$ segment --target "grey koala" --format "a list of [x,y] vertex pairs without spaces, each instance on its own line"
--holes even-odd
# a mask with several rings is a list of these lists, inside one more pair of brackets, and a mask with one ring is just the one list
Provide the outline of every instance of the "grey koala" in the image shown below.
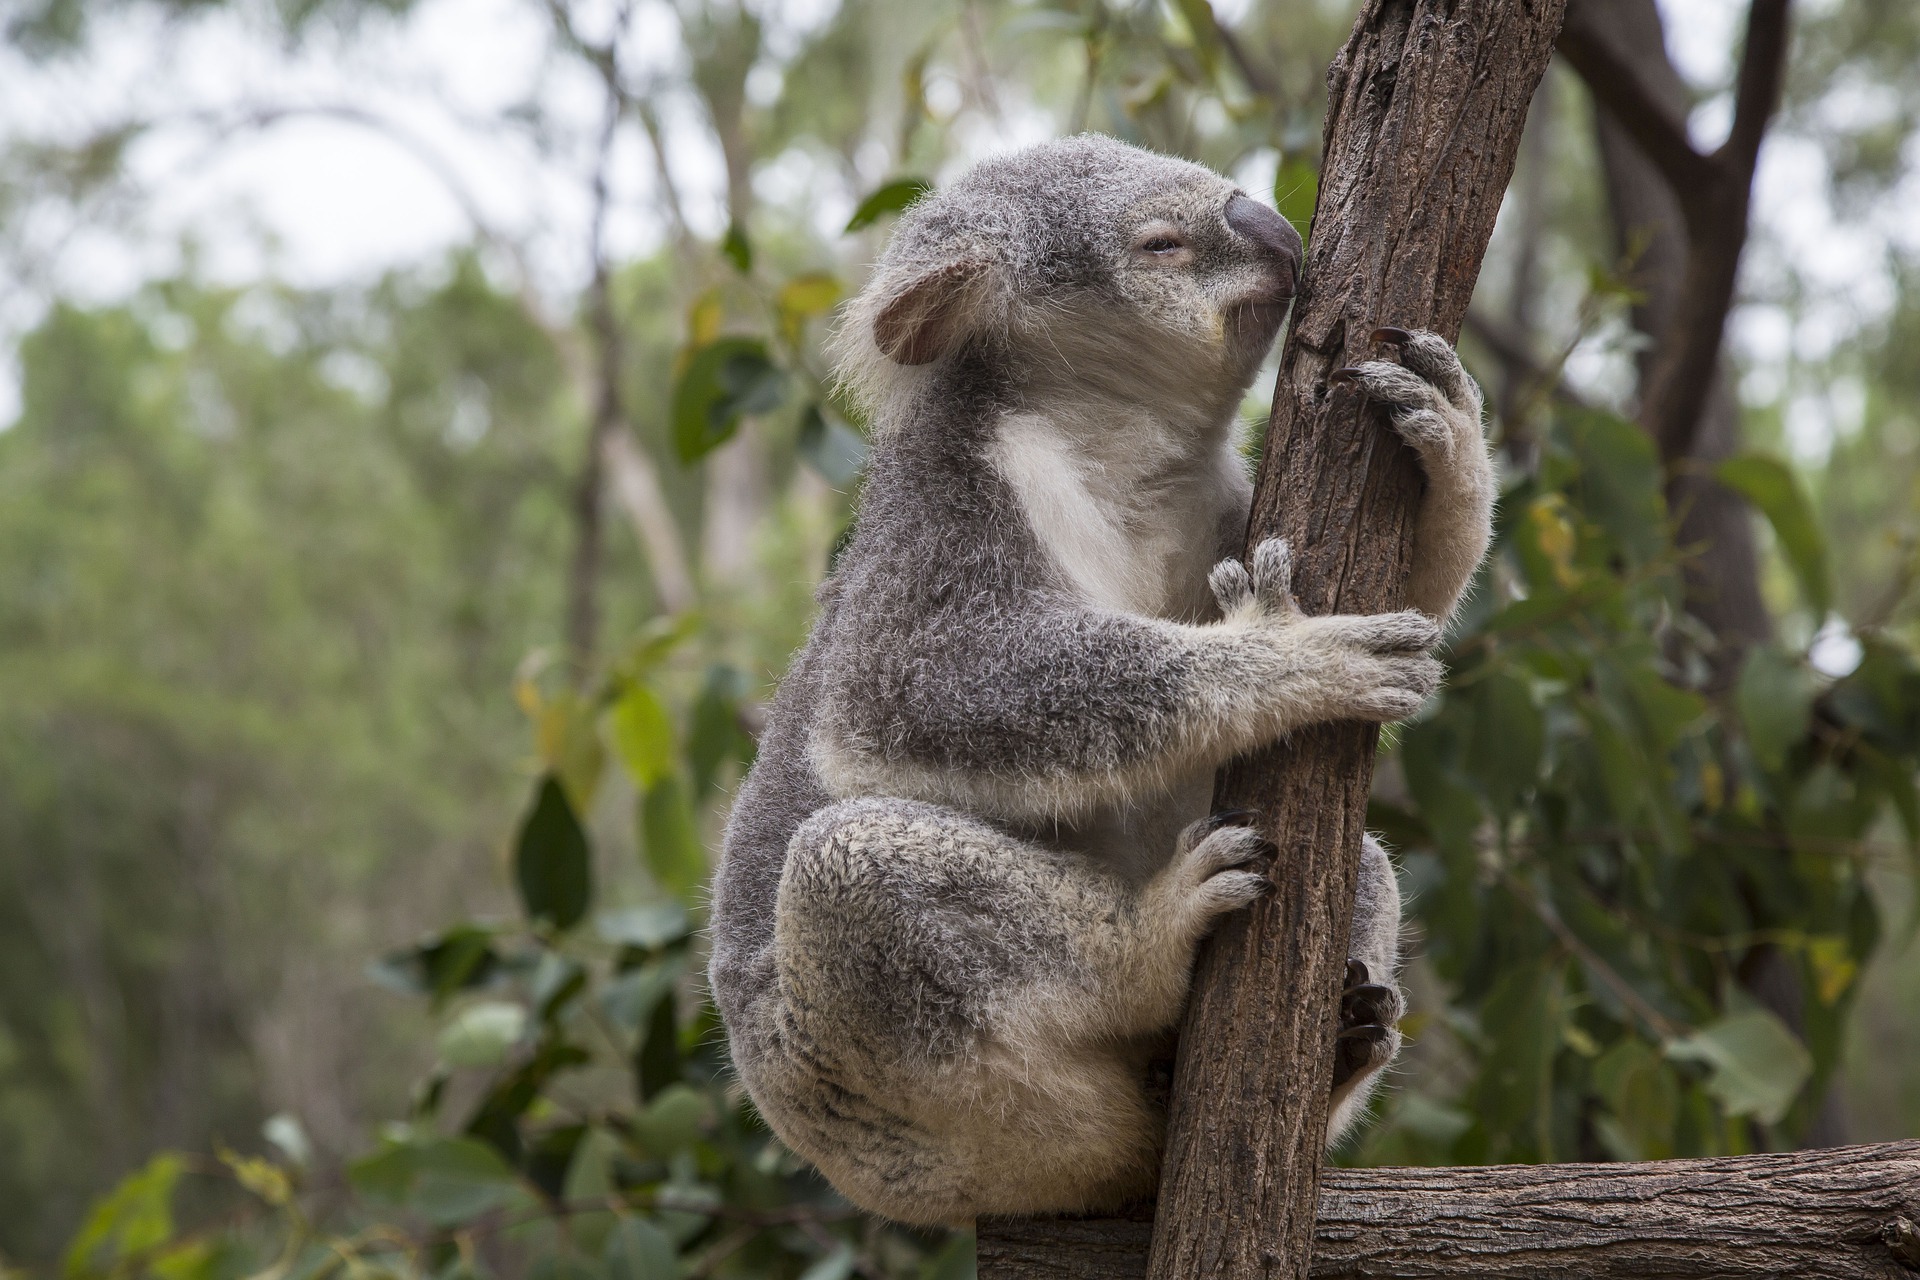
[[[1270,541],[1239,563],[1252,490],[1237,438],[1237,406],[1277,332],[1294,289],[1302,245],[1288,223],[1210,170],[1086,135],[989,160],[907,212],[836,339],[844,378],[870,411],[876,442],[855,532],[819,595],[820,617],[775,699],[758,757],[735,802],[713,891],[711,980],[741,1081],[773,1130],[858,1206],[909,1224],[965,1224],[977,1215],[1106,1209],[1151,1190],[1162,1146],[1164,1085],[1153,1081],[1186,996],[1194,948],[1219,916],[1255,900],[1269,882],[1249,866],[1272,851],[1243,815],[1207,815],[1215,771],[1226,759],[1316,721],[1400,719],[1414,712],[1442,675],[1428,651],[1487,547],[1494,490],[1476,388],[1445,341],[1430,334],[1382,330],[1400,356],[1342,372],[1384,403],[1427,472],[1407,611],[1377,616],[1306,616],[1293,605],[1286,546]],[[1328,1140],[1353,1123],[1397,1047],[1399,894],[1386,852],[1365,844]]]

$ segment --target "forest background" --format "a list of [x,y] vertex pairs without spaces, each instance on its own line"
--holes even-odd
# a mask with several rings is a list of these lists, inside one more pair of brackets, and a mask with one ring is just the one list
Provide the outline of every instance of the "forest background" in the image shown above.
[[[699,983],[702,888],[731,790],[857,495],[863,424],[835,391],[819,344],[901,206],[982,154],[1088,127],[1204,161],[1309,229],[1326,66],[1354,18],[1351,0],[807,0],[757,5],[681,0],[11,0],[0,61],[0,577],[0,1271],[189,1280],[259,1275],[965,1276],[968,1238],[892,1230],[853,1214],[760,1128],[723,1069],[724,1047]],[[1372,820],[1399,848],[1415,929],[1409,1055],[1348,1161],[1417,1163],[1642,1158],[1920,1135],[1920,946],[1913,945],[1920,814],[1920,293],[1920,12],[1904,0],[1810,0],[1794,8],[1782,106],[1765,132],[1750,211],[1691,198],[1685,166],[1595,69],[1623,59],[1682,145],[1706,153],[1734,130],[1749,11],[1733,0],[1575,0],[1573,32],[1537,101],[1462,348],[1489,393],[1505,483],[1498,552],[1450,642],[1450,689],[1386,743]],[[1661,353],[1702,338],[1678,291],[1704,251],[1740,253],[1719,374],[1676,438],[1655,420]],[[1256,451],[1270,374],[1245,406]]]

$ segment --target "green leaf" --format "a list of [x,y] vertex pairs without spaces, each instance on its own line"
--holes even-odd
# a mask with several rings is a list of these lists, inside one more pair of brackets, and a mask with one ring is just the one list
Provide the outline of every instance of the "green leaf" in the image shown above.
[[730,664],[717,663],[709,668],[701,692],[690,711],[686,753],[695,798],[704,798],[719,779],[720,767],[729,761],[743,765],[753,758],[756,743],[740,727],[739,710],[748,690],[744,676]]
[[658,1096],[662,1091],[680,1081],[682,1070],[676,1003],[671,987],[664,990],[654,1005],[645,1036],[635,1057],[635,1072],[638,1095],[643,1102]]
[[614,747],[636,786],[644,791],[655,785],[672,766],[676,744],[673,724],[657,696],[647,686],[630,684],[610,714],[610,729]]
[[485,985],[500,969],[500,958],[492,948],[493,930],[469,923],[455,926],[439,936],[409,949],[392,953],[371,965],[370,974],[380,984],[407,994],[430,996],[437,1010],[452,993]]
[[1783,1117],[1812,1073],[1812,1060],[1806,1048],[1774,1013],[1756,1007],[1726,1016],[1688,1036],[1668,1043],[1665,1050],[1670,1059],[1703,1063],[1713,1070],[1705,1086],[1730,1116],[1752,1116],[1766,1123],[1776,1123]]
[[615,1027],[630,1036],[637,1036],[641,1028],[652,1021],[655,1008],[684,972],[684,965],[676,957],[654,961],[619,975],[600,990],[597,997],[602,1011]]
[[1810,502],[1794,474],[1783,461],[1763,454],[1748,454],[1723,461],[1715,472],[1720,482],[1743,495],[1767,518],[1816,621],[1826,618],[1830,604],[1830,585],[1825,544]]
[[664,1160],[696,1141],[710,1118],[710,1105],[701,1094],[685,1084],[677,1083],[667,1087],[632,1119],[633,1132],[648,1153]]
[[743,228],[738,223],[730,223],[721,244],[721,252],[740,274],[747,274],[751,271],[753,262],[753,251],[751,243]]
[[680,1260],[672,1242],[656,1225],[641,1218],[628,1216],[623,1218],[608,1235],[603,1254],[608,1280],[669,1280],[682,1274]]
[[525,1008],[518,1004],[501,1001],[483,1001],[468,1006],[453,1018],[438,1036],[437,1051],[442,1061],[454,1067],[484,1068],[498,1066],[525,1032],[528,1021]]
[[1278,167],[1274,180],[1273,197],[1277,211],[1291,223],[1300,235],[1304,244],[1308,239],[1318,194],[1318,171],[1311,163],[1300,160],[1289,160]]
[[835,419],[829,419],[817,403],[809,406],[802,415],[797,442],[799,455],[830,484],[842,485],[853,479],[865,464],[868,454],[866,442],[861,436]]
[[855,1255],[850,1244],[841,1242],[830,1252],[819,1259],[802,1272],[798,1280],[845,1280],[854,1273]]
[[1749,745],[1757,761],[1767,770],[1776,771],[1784,765],[1788,751],[1806,734],[1817,689],[1812,672],[1774,645],[1756,645],[1751,649],[1740,672],[1736,700]]
[[527,917],[545,921],[559,929],[569,929],[586,914],[592,897],[591,866],[587,839],[558,781],[550,774],[542,778],[533,807],[522,824],[515,852],[516,881]]
[[871,193],[860,202],[845,228],[846,233],[857,232],[871,225],[883,215],[905,209],[932,189],[932,183],[917,177],[905,177],[889,181]]
[[1498,809],[1509,809],[1533,784],[1540,767],[1545,727],[1525,680],[1497,670],[1463,692],[1472,709],[1472,726],[1466,761],[1468,774],[1481,785],[1491,803]]
[[1580,467],[1574,487],[1578,510],[1602,530],[1612,545],[1631,564],[1646,564],[1669,549],[1659,457],[1648,435],[1636,425],[1616,415],[1599,411],[1566,411],[1563,430]]
[[685,785],[677,775],[668,775],[646,793],[641,802],[641,833],[644,858],[657,883],[671,894],[687,902],[705,881],[709,869]]
[[663,901],[604,913],[596,919],[596,929],[606,942],[650,951],[662,948],[689,936],[691,925],[685,905],[678,901]]
[[782,286],[776,297],[776,307],[782,332],[789,342],[798,343],[808,320],[831,309],[841,296],[842,288],[839,280],[829,273],[817,272],[797,276]]
[[493,1148],[470,1137],[395,1142],[348,1167],[348,1182],[366,1199],[417,1213],[436,1226],[453,1226],[505,1206],[525,1197],[513,1171]]
[[764,343],[754,338],[731,336],[718,338],[692,353],[674,385],[670,409],[676,453],[681,462],[690,466],[730,438],[743,416],[767,412],[779,405],[785,396],[786,375],[771,361]]
[[173,1238],[174,1226],[171,1208],[174,1187],[187,1167],[183,1156],[163,1151],[94,1204],[71,1243],[64,1260],[64,1274],[71,1280],[106,1275],[123,1262],[159,1248]]

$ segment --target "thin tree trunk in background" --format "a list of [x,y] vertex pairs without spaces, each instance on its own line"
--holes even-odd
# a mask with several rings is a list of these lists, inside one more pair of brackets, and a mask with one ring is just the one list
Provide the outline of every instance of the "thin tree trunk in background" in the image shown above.
[[[1730,386],[1731,371],[1722,355],[1703,406],[1690,463],[1672,474],[1668,497],[1679,523],[1678,542],[1698,552],[1685,566],[1688,610],[1705,623],[1721,646],[1713,661],[1714,686],[1722,689],[1732,681],[1745,648],[1771,637],[1771,620],[1761,596],[1751,512],[1745,502],[1703,473],[1741,450],[1740,408]],[[1596,133],[1619,260],[1626,263],[1629,282],[1644,295],[1632,310],[1634,327],[1650,341],[1637,358],[1642,395],[1647,394],[1658,347],[1674,322],[1687,271],[1688,239],[1680,205],[1664,177],[1611,114],[1595,111]],[[1654,0],[1579,0],[1593,7],[1620,52],[1638,68],[1648,90],[1678,121],[1686,118],[1690,94],[1667,54],[1661,19]]]
[[[1716,645],[1709,655],[1708,691],[1725,695],[1736,681],[1747,648],[1772,638],[1771,618],[1762,596],[1752,513],[1746,501],[1713,480],[1712,467],[1742,450],[1741,413],[1724,353],[1717,360],[1684,456],[1669,456],[1668,502],[1677,520],[1677,543],[1691,553],[1683,565],[1687,610],[1710,631]],[[1655,384],[1663,346],[1678,340],[1674,326],[1687,323],[1683,294],[1697,274],[1683,205],[1669,180],[1620,120],[1603,106],[1595,111],[1595,128],[1618,253],[1630,282],[1642,295],[1632,311],[1635,328],[1649,340],[1638,361],[1641,402],[1661,393]],[[1579,18],[1606,38],[1617,55],[1634,67],[1647,98],[1672,122],[1685,122],[1691,97],[1668,53],[1656,0],[1577,0]],[[1798,1034],[1804,1034],[1804,985],[1790,958],[1773,944],[1762,944],[1744,957],[1738,974],[1743,985]],[[1838,1083],[1829,1088],[1803,1140],[1810,1147],[1834,1146],[1846,1140]]]
[[568,576],[566,631],[569,655],[576,679],[584,679],[591,667],[597,645],[599,618],[598,588],[604,552],[604,481],[606,443],[621,422],[620,379],[624,356],[622,336],[611,295],[612,276],[605,236],[610,201],[609,170],[624,103],[614,59],[616,46],[611,43],[597,63],[604,79],[605,113],[593,181],[593,210],[588,241],[592,273],[588,297],[588,320],[594,335],[595,387],[587,440],[573,497],[576,542]]
[[[1551,54],[1565,0],[1376,0],[1365,8],[1330,71],[1324,160],[1306,273],[1281,361],[1272,421],[1250,520],[1249,544],[1284,535],[1293,547],[1296,593],[1307,612],[1378,612],[1402,606],[1420,478],[1412,455],[1356,391],[1326,382],[1332,369],[1373,355],[1368,336],[1377,325],[1427,328],[1457,336],[1513,166],[1528,108]],[[1277,847],[1274,896],[1229,919],[1201,952],[1180,1042],[1149,1273],[1154,1279],[1307,1277],[1323,1154],[1338,1007],[1377,727],[1352,722],[1318,727],[1227,767],[1215,804],[1258,809]]]

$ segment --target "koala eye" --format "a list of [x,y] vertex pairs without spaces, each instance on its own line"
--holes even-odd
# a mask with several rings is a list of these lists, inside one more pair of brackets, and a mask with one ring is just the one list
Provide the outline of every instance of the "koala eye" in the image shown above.
[[1157,221],[1138,231],[1133,247],[1134,252],[1156,259],[1171,259],[1183,255],[1189,248],[1187,240],[1176,225],[1168,221]]

